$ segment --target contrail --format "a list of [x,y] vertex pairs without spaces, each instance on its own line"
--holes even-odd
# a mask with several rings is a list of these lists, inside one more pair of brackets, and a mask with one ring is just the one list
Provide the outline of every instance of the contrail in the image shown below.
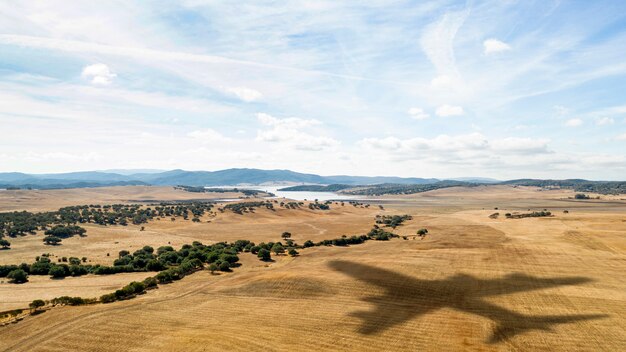
[[120,56],[146,60],[181,61],[214,64],[232,64],[276,70],[289,71],[309,75],[317,75],[337,78],[349,80],[368,81],[401,85],[412,85],[411,83],[369,78],[360,76],[340,74],[317,70],[312,70],[286,66],[263,63],[253,61],[234,59],[221,56],[201,54],[197,54],[175,51],[166,51],[147,48],[116,46],[80,41],[21,35],[7,34],[0,34],[0,44],[65,51],[70,52],[87,52],[108,55]]

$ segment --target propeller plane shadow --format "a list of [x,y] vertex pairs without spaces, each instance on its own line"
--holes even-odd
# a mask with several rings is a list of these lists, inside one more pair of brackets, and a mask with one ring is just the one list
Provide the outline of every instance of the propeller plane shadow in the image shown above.
[[487,343],[499,343],[527,330],[536,330],[551,331],[553,325],[609,317],[604,314],[554,315],[532,316],[518,313],[495,305],[482,299],[487,297],[567,285],[578,285],[592,280],[581,277],[547,278],[538,278],[522,274],[511,274],[498,279],[485,280],[462,274],[455,275],[444,280],[421,280],[387,270],[352,262],[337,260],[329,263],[331,268],[361,281],[384,289],[384,295],[366,297],[364,301],[374,304],[375,308],[369,311],[358,311],[350,314],[362,320],[359,332],[363,334],[374,334],[434,310],[445,308],[450,308],[482,316],[495,322],[497,325]]

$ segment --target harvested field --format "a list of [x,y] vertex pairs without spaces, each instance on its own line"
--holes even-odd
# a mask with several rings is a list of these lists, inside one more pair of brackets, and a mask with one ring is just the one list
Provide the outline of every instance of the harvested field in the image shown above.
[[[106,253],[145,245],[182,244],[197,240],[204,242],[243,239],[259,241],[278,240],[283,230],[292,232],[294,241],[330,239],[343,235],[362,234],[371,228],[376,214],[409,214],[414,217],[393,232],[406,237],[342,247],[317,247],[302,249],[298,257],[274,256],[275,262],[263,263],[250,253],[240,253],[242,265],[231,273],[213,275],[204,270],[128,301],[75,307],[58,307],[0,328],[0,350],[14,351],[119,350],[221,351],[226,350],[410,351],[423,350],[518,351],[613,351],[626,350],[626,203],[615,200],[604,202],[565,201],[560,193],[553,197],[532,188],[514,190],[507,199],[506,192],[500,186],[455,190],[441,190],[384,201],[385,210],[335,206],[330,211],[292,210],[259,210],[241,215],[226,212],[199,223],[163,220],[150,222],[142,232],[135,226],[88,227],[87,237],[67,239],[53,251],[56,256],[85,255],[95,262],[111,261]],[[17,289],[27,299],[60,284],[84,297],[117,285],[121,286],[137,278],[119,276],[96,278],[89,276],[58,281],[40,277],[24,285],[4,284],[0,285],[0,309]],[[0,263],[13,263],[39,255],[46,248],[38,235],[15,240],[12,249],[0,252]],[[503,218],[505,212],[530,210],[552,210],[554,217],[513,219]],[[414,236],[418,228],[428,228],[429,234],[423,239]],[[495,220],[488,216],[497,211],[503,215]],[[98,280],[115,279],[106,285]]]

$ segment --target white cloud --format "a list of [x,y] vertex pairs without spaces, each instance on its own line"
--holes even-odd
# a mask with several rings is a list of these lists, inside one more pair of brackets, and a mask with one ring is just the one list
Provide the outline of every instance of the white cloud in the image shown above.
[[509,137],[505,138],[494,140],[490,143],[493,149],[500,151],[522,153],[543,153],[547,152],[549,140],[545,139],[519,138],[515,137]]
[[[463,25],[469,14],[469,10],[456,12],[448,12],[437,21],[428,25],[420,39],[420,44],[427,57],[435,67],[440,76],[450,76],[455,77],[459,75],[456,66],[453,43],[459,28]],[[437,83],[444,83],[441,80]]]
[[90,80],[92,84],[101,85],[107,85],[111,84],[113,79],[118,75],[113,73],[107,65],[100,63],[85,66],[82,71],[82,77]]
[[455,116],[459,116],[464,114],[464,109],[460,106],[454,106],[446,104],[439,106],[436,110],[436,115],[442,117]]
[[[305,150],[316,151],[328,149],[340,145],[339,141],[332,138],[311,133],[313,127],[321,125],[320,121],[314,119],[288,118],[277,118],[265,113],[257,113],[257,120],[263,125],[270,127],[269,129],[261,130],[257,132],[257,141],[267,142],[282,143],[290,147],[301,150]],[[307,131],[303,131],[306,127]]]
[[240,99],[246,102],[252,102],[260,100],[264,95],[260,92],[251,88],[243,87],[231,87],[223,89],[228,93],[232,94],[236,96]]
[[604,117],[597,119],[595,123],[599,126],[610,125],[614,123],[614,119],[609,117]]
[[491,38],[492,39],[488,39],[483,42],[484,50],[484,54],[487,55],[501,52],[511,50],[511,46],[508,44],[497,39]]
[[430,117],[431,116],[427,113],[421,108],[415,107],[413,107],[408,110],[408,113],[413,119],[420,120],[426,119]]
[[224,136],[218,132],[212,129],[208,128],[206,129],[193,131],[187,134],[187,136],[200,141],[203,143],[223,143],[233,141],[229,138]]
[[574,118],[566,121],[564,124],[567,127],[578,127],[582,125],[583,124],[583,120],[579,118]]
[[626,141],[626,133],[622,133],[624,134],[621,134],[615,137],[616,140],[622,141]]
[[568,108],[561,105],[556,105],[553,107],[557,114],[562,116],[567,114],[571,111]]

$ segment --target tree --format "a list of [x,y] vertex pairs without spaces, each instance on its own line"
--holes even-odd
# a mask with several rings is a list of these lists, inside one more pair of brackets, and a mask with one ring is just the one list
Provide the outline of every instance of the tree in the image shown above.
[[427,236],[425,235],[428,234],[428,230],[424,228],[422,228],[417,231],[417,235],[419,235],[421,237]]
[[292,234],[289,232],[283,232],[281,236],[283,239],[287,239],[291,238]]
[[44,301],[40,299],[35,299],[37,300],[33,300],[29,305],[30,308],[36,312],[38,309],[39,308],[45,306],[45,302]]
[[45,244],[50,245],[57,245],[62,241],[61,238],[54,236],[45,236],[43,240]]
[[211,263],[208,268],[212,275],[216,270],[218,270],[218,266],[214,263]]
[[0,239],[0,245],[2,248],[3,249],[9,249],[9,248],[11,245],[9,241],[5,239]]
[[299,254],[297,250],[293,248],[291,248],[290,250],[289,248],[288,254],[293,257],[297,256]]
[[28,275],[24,270],[20,269],[15,269],[8,273],[7,278],[11,280],[12,280],[13,283],[24,283],[28,281]]
[[280,243],[276,243],[272,246],[272,250],[276,255],[281,254],[285,252],[284,248]]
[[267,249],[261,248],[258,252],[257,257],[263,261],[267,261],[271,260],[271,254]]
[[65,268],[59,265],[55,265],[50,268],[48,273],[51,277],[56,278],[63,278],[66,276],[66,272]]
[[226,271],[224,272],[230,271],[230,264],[228,262],[224,261],[220,263],[219,268],[220,271]]

